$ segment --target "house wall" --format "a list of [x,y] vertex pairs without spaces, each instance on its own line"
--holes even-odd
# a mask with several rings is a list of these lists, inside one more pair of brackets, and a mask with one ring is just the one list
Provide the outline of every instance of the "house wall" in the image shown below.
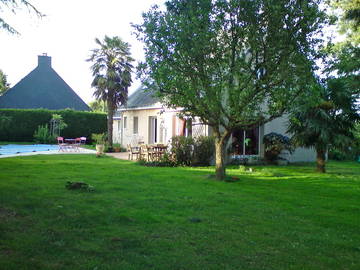
[[[178,111],[174,110],[157,108],[159,109],[151,109],[131,110],[123,111],[121,115],[121,120],[114,120],[114,124],[113,128],[114,132],[113,137],[115,143],[119,143],[125,146],[129,144],[136,145],[140,140],[146,144],[150,144],[149,137],[149,117],[152,116],[157,118],[157,143],[169,143],[172,136],[179,135],[182,133],[182,121],[177,115]],[[260,156],[264,157],[264,151],[263,136],[269,133],[274,132],[289,136],[286,132],[287,116],[283,116],[272,121],[260,127]],[[315,161],[316,157],[315,149],[297,148],[293,154],[284,153],[280,156],[287,159],[291,162],[308,162]],[[211,135],[211,128],[205,125],[202,129],[201,135]],[[136,115],[138,118],[138,134],[134,134],[133,129],[134,122],[133,120]],[[127,128],[123,129],[123,120],[125,116],[127,119]]]
[[[291,162],[312,162],[316,160],[316,153],[314,149],[310,148],[300,148],[300,147],[295,150],[293,154],[285,153],[282,154],[281,157],[285,158]],[[288,117],[285,115],[283,116],[278,118],[264,125],[264,135],[268,134],[269,133],[274,132],[282,134],[286,136],[290,135],[286,133]],[[264,149],[263,142],[261,148]],[[262,157],[263,155],[263,149],[262,151]]]
[[[157,143],[163,143],[165,144],[169,142],[172,136],[178,135],[182,134],[183,122],[177,115],[178,111],[174,110],[154,109],[142,109],[140,110],[131,110],[123,111],[121,115],[121,120],[117,119],[114,119],[113,130],[113,134],[114,142],[122,144],[124,146],[129,145],[127,144],[136,145],[140,140],[146,144],[151,144],[150,140],[149,131],[150,128],[149,117],[157,117]],[[134,121],[134,117],[138,117],[138,133],[134,135],[133,129]],[[123,121],[126,116],[127,127],[125,129]]]

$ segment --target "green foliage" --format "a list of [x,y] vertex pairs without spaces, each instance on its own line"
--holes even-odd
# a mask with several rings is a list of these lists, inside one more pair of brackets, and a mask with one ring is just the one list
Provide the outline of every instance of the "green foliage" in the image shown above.
[[182,136],[175,136],[171,138],[170,155],[173,159],[174,163],[179,166],[209,166],[213,157],[215,149],[213,137],[201,136],[195,138]]
[[355,128],[353,132],[354,135],[353,140],[351,140],[350,144],[345,147],[336,147],[330,146],[329,149],[328,155],[329,159],[336,160],[356,160],[360,155],[360,122],[358,122],[355,126]]
[[92,140],[97,144],[102,144],[104,145],[106,141],[107,136],[105,135],[107,134],[103,133],[96,134],[95,133],[91,135]]
[[138,164],[143,166],[154,167],[175,167],[177,166],[176,161],[174,158],[172,158],[170,154],[166,152],[167,153],[164,153],[159,160],[153,161],[146,161],[145,159],[141,158],[138,160]]
[[106,131],[106,115],[98,113],[84,112],[69,110],[62,110],[54,111],[42,109],[0,109],[0,116],[10,118],[6,127],[1,129],[0,130],[0,141],[32,141],[35,130],[41,125],[48,124],[51,119],[53,114],[61,115],[67,126],[62,132],[62,137],[73,138],[84,136],[84,137],[90,138],[92,133],[101,133]]
[[0,111],[0,130],[4,130],[9,127],[9,126],[11,122],[11,117],[3,115],[3,113],[2,115]]
[[39,125],[37,129],[34,133],[34,141],[37,143],[45,144],[49,143],[53,143],[55,142],[55,138],[51,133],[47,124],[43,125]]
[[294,147],[288,137],[274,132],[267,134],[263,137],[263,141],[265,148],[265,158],[269,161],[274,161],[278,159],[280,154],[284,151],[289,151],[287,152],[292,153],[294,151]]
[[298,146],[311,147],[326,149],[330,144],[334,147],[348,147],[350,142],[354,137],[353,133],[356,121],[360,119],[358,112],[355,98],[343,84],[342,80],[331,79],[325,87],[318,86],[319,96],[315,103],[308,103],[306,99],[298,106],[294,107],[293,113],[291,115],[288,131],[293,135],[293,140]]
[[52,119],[50,121],[50,131],[52,136],[55,137],[60,136],[62,130],[67,127],[67,125],[64,121],[61,115],[57,114],[53,114],[52,117]]
[[329,0],[330,4],[334,9],[335,16],[338,17],[338,24],[340,33],[347,35],[348,40],[356,44],[360,43],[360,0]]
[[192,165],[195,166],[209,166],[214,156],[215,148],[215,144],[214,137],[210,136],[199,136],[194,139],[194,148],[192,160]]
[[106,113],[107,111],[107,107],[106,103],[102,100],[97,100],[89,102],[88,106],[90,107],[93,112],[101,112]]
[[341,79],[343,81],[343,85],[352,90],[353,94],[360,95],[360,26],[360,1],[356,0],[329,0],[330,4],[334,9],[335,16],[338,17],[337,23],[338,29],[341,34],[345,35],[345,39],[339,42],[333,43],[330,42],[326,49],[326,70],[329,77],[335,75],[337,79]]
[[5,73],[0,69],[0,96],[2,95],[9,89],[10,85],[7,81],[7,77]]
[[91,67],[94,79],[93,80],[91,86],[95,88],[94,95],[96,99],[106,104],[108,117],[108,140],[110,149],[112,148],[113,142],[113,117],[115,110],[118,106],[126,103],[128,94],[128,87],[132,84],[131,73],[133,68],[132,63],[134,60],[131,56],[130,49],[130,45],[117,36],[111,38],[106,35],[103,41],[101,41],[96,37],[95,41],[99,47],[91,51],[93,53],[87,61],[93,62]]
[[145,84],[156,91],[164,104],[170,107],[180,107],[191,116],[198,117],[213,128],[218,151],[217,179],[225,176],[224,163],[224,150],[231,133],[235,128],[246,129],[263,124],[281,115],[292,106],[294,100],[314,80],[313,69],[317,55],[315,49],[319,44],[318,34],[325,16],[319,9],[319,0],[304,0],[258,0],[254,1],[242,0],[232,0],[228,1],[218,0],[188,1],[167,0],[164,8],[155,6],[143,15],[143,24],[134,26],[139,40],[145,43],[145,62],[139,66],[139,72]]
[[179,136],[175,136],[171,138],[171,144],[170,148],[171,156],[174,158],[175,164],[182,166],[189,166],[192,164],[192,160],[194,147],[194,139],[191,137]]
[[360,116],[358,112],[358,106],[356,102],[356,95],[354,95],[352,89],[347,87],[342,78],[329,78],[324,86],[319,84],[314,87],[318,95],[316,99],[313,95],[310,100],[305,98],[300,103],[295,106],[291,114],[288,129],[288,133],[292,134],[292,140],[297,146],[310,147],[314,147],[317,152],[317,163],[319,171],[325,172],[325,154],[330,144],[333,149],[341,150],[350,148],[354,138],[355,123],[360,120]]

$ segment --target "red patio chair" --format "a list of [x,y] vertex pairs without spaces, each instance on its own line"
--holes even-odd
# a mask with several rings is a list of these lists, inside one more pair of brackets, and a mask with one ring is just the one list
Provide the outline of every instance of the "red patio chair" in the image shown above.
[[80,144],[85,144],[86,142],[86,137],[80,137]]
[[68,144],[66,143],[65,142],[63,137],[57,137],[57,140],[59,148],[59,153],[60,151],[67,152],[68,148]]

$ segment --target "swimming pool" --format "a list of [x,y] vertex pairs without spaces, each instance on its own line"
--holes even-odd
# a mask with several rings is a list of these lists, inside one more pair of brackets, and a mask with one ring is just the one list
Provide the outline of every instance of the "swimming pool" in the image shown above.
[[10,144],[8,145],[0,145],[0,155],[11,155],[23,153],[37,152],[50,151],[57,150],[59,149],[58,145],[37,144],[31,145],[22,145]]

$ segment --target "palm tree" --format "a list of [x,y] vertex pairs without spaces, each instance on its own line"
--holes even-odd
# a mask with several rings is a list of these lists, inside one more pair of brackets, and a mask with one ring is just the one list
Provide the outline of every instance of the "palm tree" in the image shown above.
[[317,155],[316,159],[318,172],[325,173],[325,168],[326,154],[329,146],[339,149],[345,149],[353,143],[354,137],[355,125],[360,119],[356,102],[356,95],[354,95],[352,88],[348,88],[345,80],[341,78],[330,78],[324,87],[318,85],[317,90],[319,95],[317,100],[303,100],[303,104],[296,106],[291,114],[290,120],[287,132],[291,134],[293,141],[297,146],[308,147],[314,147],[316,151]]
[[100,47],[92,50],[92,54],[88,60],[93,63],[91,67],[94,78],[91,85],[95,88],[94,95],[96,99],[106,102],[108,110],[107,112],[108,116],[107,127],[108,125],[108,136],[109,148],[112,149],[113,141],[113,116],[117,107],[126,103],[128,94],[128,89],[132,82],[131,75],[133,66],[132,63],[135,60],[131,57],[130,50],[130,45],[117,36],[111,38],[106,35],[103,42],[96,38],[95,41]]

